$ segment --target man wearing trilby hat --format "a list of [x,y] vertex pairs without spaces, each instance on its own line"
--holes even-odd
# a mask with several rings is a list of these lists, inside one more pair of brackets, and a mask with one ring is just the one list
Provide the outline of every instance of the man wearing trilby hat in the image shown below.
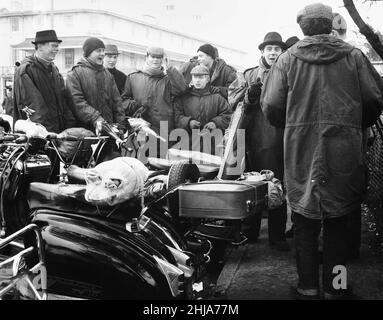
[[104,66],[113,76],[115,80],[119,93],[122,94],[125,84],[127,78],[126,74],[117,69],[116,66],[118,59],[119,54],[118,47],[115,45],[111,44],[107,44],[105,50]]
[[62,41],[58,39],[55,30],[43,30],[36,33],[35,40],[31,42],[35,45],[35,51],[34,55],[27,57],[22,61],[20,66],[16,69],[14,83],[15,100],[14,117],[15,121],[22,118],[26,119],[26,114],[21,110],[27,107],[31,110],[30,120],[42,124],[49,131],[58,133],[69,127],[75,126],[76,121],[71,111],[71,100],[65,88],[64,81],[57,67],[53,62],[59,50],[59,46]]
[[[277,58],[285,49],[285,45],[280,34],[276,32],[270,32],[265,35],[264,40],[258,47],[261,52],[261,58],[259,62],[259,66],[245,70],[244,74],[232,83],[229,88],[229,102],[234,109],[239,101],[243,101],[245,106],[246,118],[246,148],[249,161],[247,171],[253,171],[270,170],[274,172],[276,178],[282,180],[284,175],[283,164],[283,130],[272,126],[264,116],[260,104],[260,96],[263,82],[266,80],[271,67],[275,62]],[[268,218],[268,224],[269,242],[272,248],[282,251],[286,251],[290,249],[285,237],[285,232],[287,216],[287,208],[285,203],[282,206],[269,211]],[[262,216],[258,215],[250,218],[245,224],[245,232],[250,240],[256,241],[259,235],[259,229]]]

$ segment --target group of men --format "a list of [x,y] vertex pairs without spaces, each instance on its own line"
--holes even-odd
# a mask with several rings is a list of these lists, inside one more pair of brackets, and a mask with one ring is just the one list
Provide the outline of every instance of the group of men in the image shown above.
[[[366,175],[364,158],[366,129],[373,124],[383,109],[383,82],[362,51],[343,41],[346,28],[345,20],[328,6],[318,3],[304,7],[297,15],[297,21],[304,35],[303,41],[294,36],[284,42],[278,32],[268,32],[259,47],[261,54],[259,65],[240,74],[218,57],[218,50],[208,43],[197,49],[197,55],[179,69],[170,66],[162,48],[154,47],[148,48],[144,66],[126,75],[115,68],[119,53],[116,45],[106,45],[99,38],[88,38],[83,45],[83,56],[68,74],[65,82],[54,62],[61,41],[53,30],[38,31],[34,43],[36,51],[34,55],[25,59],[17,69],[14,81],[15,119],[26,117],[22,111],[26,106],[34,111],[30,116],[31,120],[41,123],[50,131],[58,133],[67,128],[80,126],[92,130],[101,122],[116,123],[121,133],[129,129],[125,116],[140,116],[151,123],[153,129],[160,134],[161,121],[166,123],[169,132],[175,128],[190,130],[224,130],[228,127],[232,113],[240,101],[245,104],[247,171],[272,170],[279,179],[283,180],[286,190],[287,204],[268,212],[270,244],[278,250],[289,250],[285,233],[288,204],[292,211],[299,282],[294,292],[297,298],[314,299],[319,297],[319,274],[318,237],[323,227],[323,290],[326,298],[343,298],[349,291],[333,287],[333,266],[346,265],[349,254],[350,239],[357,239],[353,246],[354,253],[359,250],[361,200],[366,188]],[[250,240],[257,240],[259,233],[259,219],[245,221],[245,231]],[[356,231],[349,231],[349,217],[356,217]]]

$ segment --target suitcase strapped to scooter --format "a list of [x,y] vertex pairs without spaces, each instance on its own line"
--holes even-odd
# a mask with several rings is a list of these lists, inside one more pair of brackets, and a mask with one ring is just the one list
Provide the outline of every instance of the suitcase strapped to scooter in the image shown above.
[[219,181],[209,181],[192,184],[188,184],[184,185],[179,188],[179,217],[192,218],[222,219],[225,220],[238,220],[243,219],[256,212],[257,208],[265,203],[268,190],[268,184],[264,181],[260,181],[256,184],[249,184],[241,182],[226,180]]

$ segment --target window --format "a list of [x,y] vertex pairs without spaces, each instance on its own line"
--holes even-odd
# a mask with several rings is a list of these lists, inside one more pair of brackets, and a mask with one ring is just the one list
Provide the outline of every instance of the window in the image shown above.
[[11,11],[22,11],[22,5],[21,1],[11,1],[10,7],[11,5]]
[[65,15],[64,18],[64,23],[66,27],[72,27],[73,25],[73,15]]
[[19,18],[17,17],[12,17],[10,18],[11,20],[10,19],[11,27],[11,31],[14,32],[19,31],[20,26],[19,25]]
[[74,49],[72,48],[70,49],[65,49],[65,54],[64,52],[65,58],[65,69],[70,69],[74,64]]
[[94,28],[98,27],[98,15],[92,14],[90,17],[90,23],[92,28]]
[[166,9],[167,11],[171,11],[175,10],[175,5],[166,5]]
[[115,26],[115,21],[113,16],[110,21],[110,27],[112,31],[114,30]]

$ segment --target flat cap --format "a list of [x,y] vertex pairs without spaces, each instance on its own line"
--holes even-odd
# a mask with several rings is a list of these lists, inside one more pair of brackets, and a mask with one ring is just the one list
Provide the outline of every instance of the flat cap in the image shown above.
[[149,47],[147,50],[147,54],[155,56],[159,56],[163,57],[165,52],[164,53],[164,49],[160,47]]
[[198,65],[192,69],[190,73],[192,75],[210,75],[209,69],[206,66],[202,65]]
[[110,44],[106,45],[105,51],[105,55],[119,55],[118,49],[116,45],[113,45]]
[[302,18],[309,18],[316,19],[320,18],[327,19],[331,21],[333,21],[332,8],[329,6],[325,5],[321,3],[315,3],[306,6],[301,10],[298,12],[297,17],[297,22],[299,23]]

